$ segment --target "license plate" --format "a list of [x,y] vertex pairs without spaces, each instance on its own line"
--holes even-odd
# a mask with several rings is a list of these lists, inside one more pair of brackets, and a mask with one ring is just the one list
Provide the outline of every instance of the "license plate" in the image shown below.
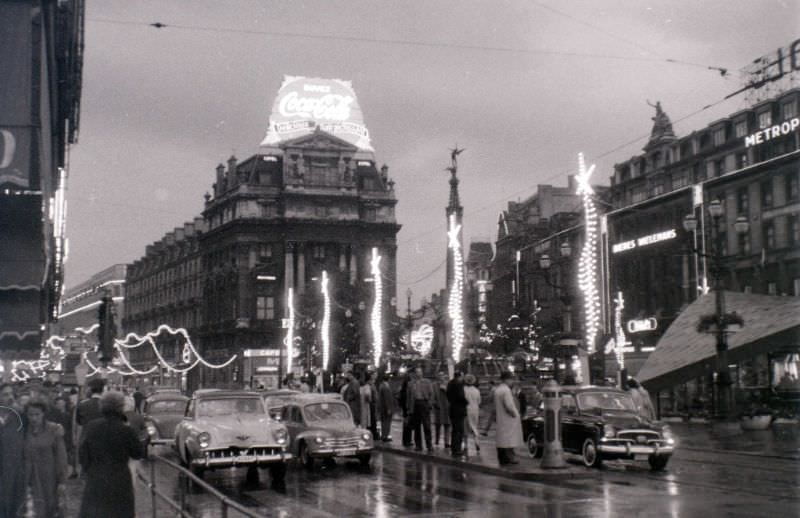
[[650,455],[644,454],[638,454],[634,456],[635,461],[636,460],[648,460],[649,456]]
[[337,453],[340,455],[345,456],[354,455],[356,454],[356,450],[354,449],[346,449],[344,450],[339,450]]
[[240,455],[236,457],[235,456],[235,461],[239,463],[251,463],[256,461],[258,458],[254,455]]

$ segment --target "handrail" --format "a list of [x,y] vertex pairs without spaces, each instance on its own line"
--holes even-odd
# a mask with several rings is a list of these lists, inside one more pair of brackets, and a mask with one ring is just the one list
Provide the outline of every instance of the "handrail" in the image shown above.
[[154,455],[149,458],[150,480],[148,480],[140,470],[136,470],[137,477],[147,486],[150,492],[152,501],[152,517],[157,518],[157,497],[165,502],[183,518],[196,518],[186,509],[185,488],[181,483],[179,487],[180,502],[177,502],[165,493],[157,488],[156,479],[156,463],[160,462],[171,468],[201,487],[205,491],[218,500],[221,506],[221,518],[227,518],[229,509],[233,509],[248,518],[261,518],[265,516],[248,509],[239,503],[219,491],[184,467],[159,455]]

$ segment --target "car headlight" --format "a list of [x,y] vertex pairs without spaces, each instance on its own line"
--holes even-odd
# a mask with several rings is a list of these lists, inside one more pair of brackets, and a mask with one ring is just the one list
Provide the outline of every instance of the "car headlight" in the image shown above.
[[201,432],[197,437],[198,442],[201,448],[206,448],[210,445],[211,439],[211,435],[207,432]]
[[675,444],[675,437],[672,431],[669,427],[664,427],[661,432],[662,433],[662,437],[667,443],[671,445]]
[[323,442],[323,438],[318,436],[314,438],[315,443],[320,444],[324,443]]
[[286,444],[288,436],[286,430],[283,428],[277,428],[273,433],[274,438],[277,443],[281,445]]
[[371,434],[367,432],[366,432],[362,434],[361,438],[366,441],[367,441],[372,438]]
[[156,436],[157,434],[157,430],[155,426],[151,423],[147,423],[146,427],[147,429],[147,433],[151,436]]
[[605,438],[612,438],[616,436],[616,429],[612,426],[605,426],[603,432],[604,439]]

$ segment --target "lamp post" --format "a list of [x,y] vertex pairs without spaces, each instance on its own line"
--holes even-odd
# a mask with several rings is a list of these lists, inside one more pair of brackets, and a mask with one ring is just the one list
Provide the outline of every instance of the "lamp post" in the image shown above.
[[409,350],[412,349],[412,344],[411,339],[413,326],[411,310],[411,300],[413,293],[409,287],[406,292],[407,304],[407,347]]
[[[727,272],[723,262],[723,252],[724,248],[723,237],[720,227],[724,210],[720,201],[715,199],[709,203],[708,210],[713,222],[711,229],[711,262],[712,286],[715,296],[715,314],[702,316],[698,325],[698,330],[711,332],[715,334],[716,355],[712,404],[714,417],[719,420],[725,420],[730,416],[733,401],[731,391],[732,382],[728,364],[728,345],[727,341],[728,327],[732,324],[742,324],[741,318],[734,314],[726,314],[723,286],[723,275]],[[745,235],[749,230],[749,224],[746,217],[739,215],[734,224],[734,228],[738,235]],[[694,214],[689,214],[684,218],[683,227],[690,232],[695,232],[697,228],[697,219]],[[705,257],[707,256],[695,248],[694,253]]]

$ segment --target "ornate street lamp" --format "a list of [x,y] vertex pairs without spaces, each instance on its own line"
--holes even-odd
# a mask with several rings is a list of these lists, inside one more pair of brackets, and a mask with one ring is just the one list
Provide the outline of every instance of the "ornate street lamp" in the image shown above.
[[[709,203],[708,210],[713,222],[711,240],[711,254],[705,254],[695,248],[693,253],[711,259],[711,271],[715,296],[715,314],[701,316],[697,326],[699,332],[714,333],[716,341],[716,361],[714,377],[715,388],[712,400],[714,415],[719,420],[726,420],[730,415],[732,409],[731,378],[728,363],[728,350],[727,335],[732,326],[742,326],[743,322],[740,316],[735,313],[725,313],[725,304],[723,286],[723,277],[727,270],[723,262],[723,252],[724,248],[723,237],[720,227],[724,210],[720,201],[716,199]],[[735,221],[734,228],[738,235],[745,235],[749,230],[749,223],[746,217],[740,216]],[[690,232],[695,232],[697,228],[697,217],[693,214],[689,214],[684,218],[683,227]]]

